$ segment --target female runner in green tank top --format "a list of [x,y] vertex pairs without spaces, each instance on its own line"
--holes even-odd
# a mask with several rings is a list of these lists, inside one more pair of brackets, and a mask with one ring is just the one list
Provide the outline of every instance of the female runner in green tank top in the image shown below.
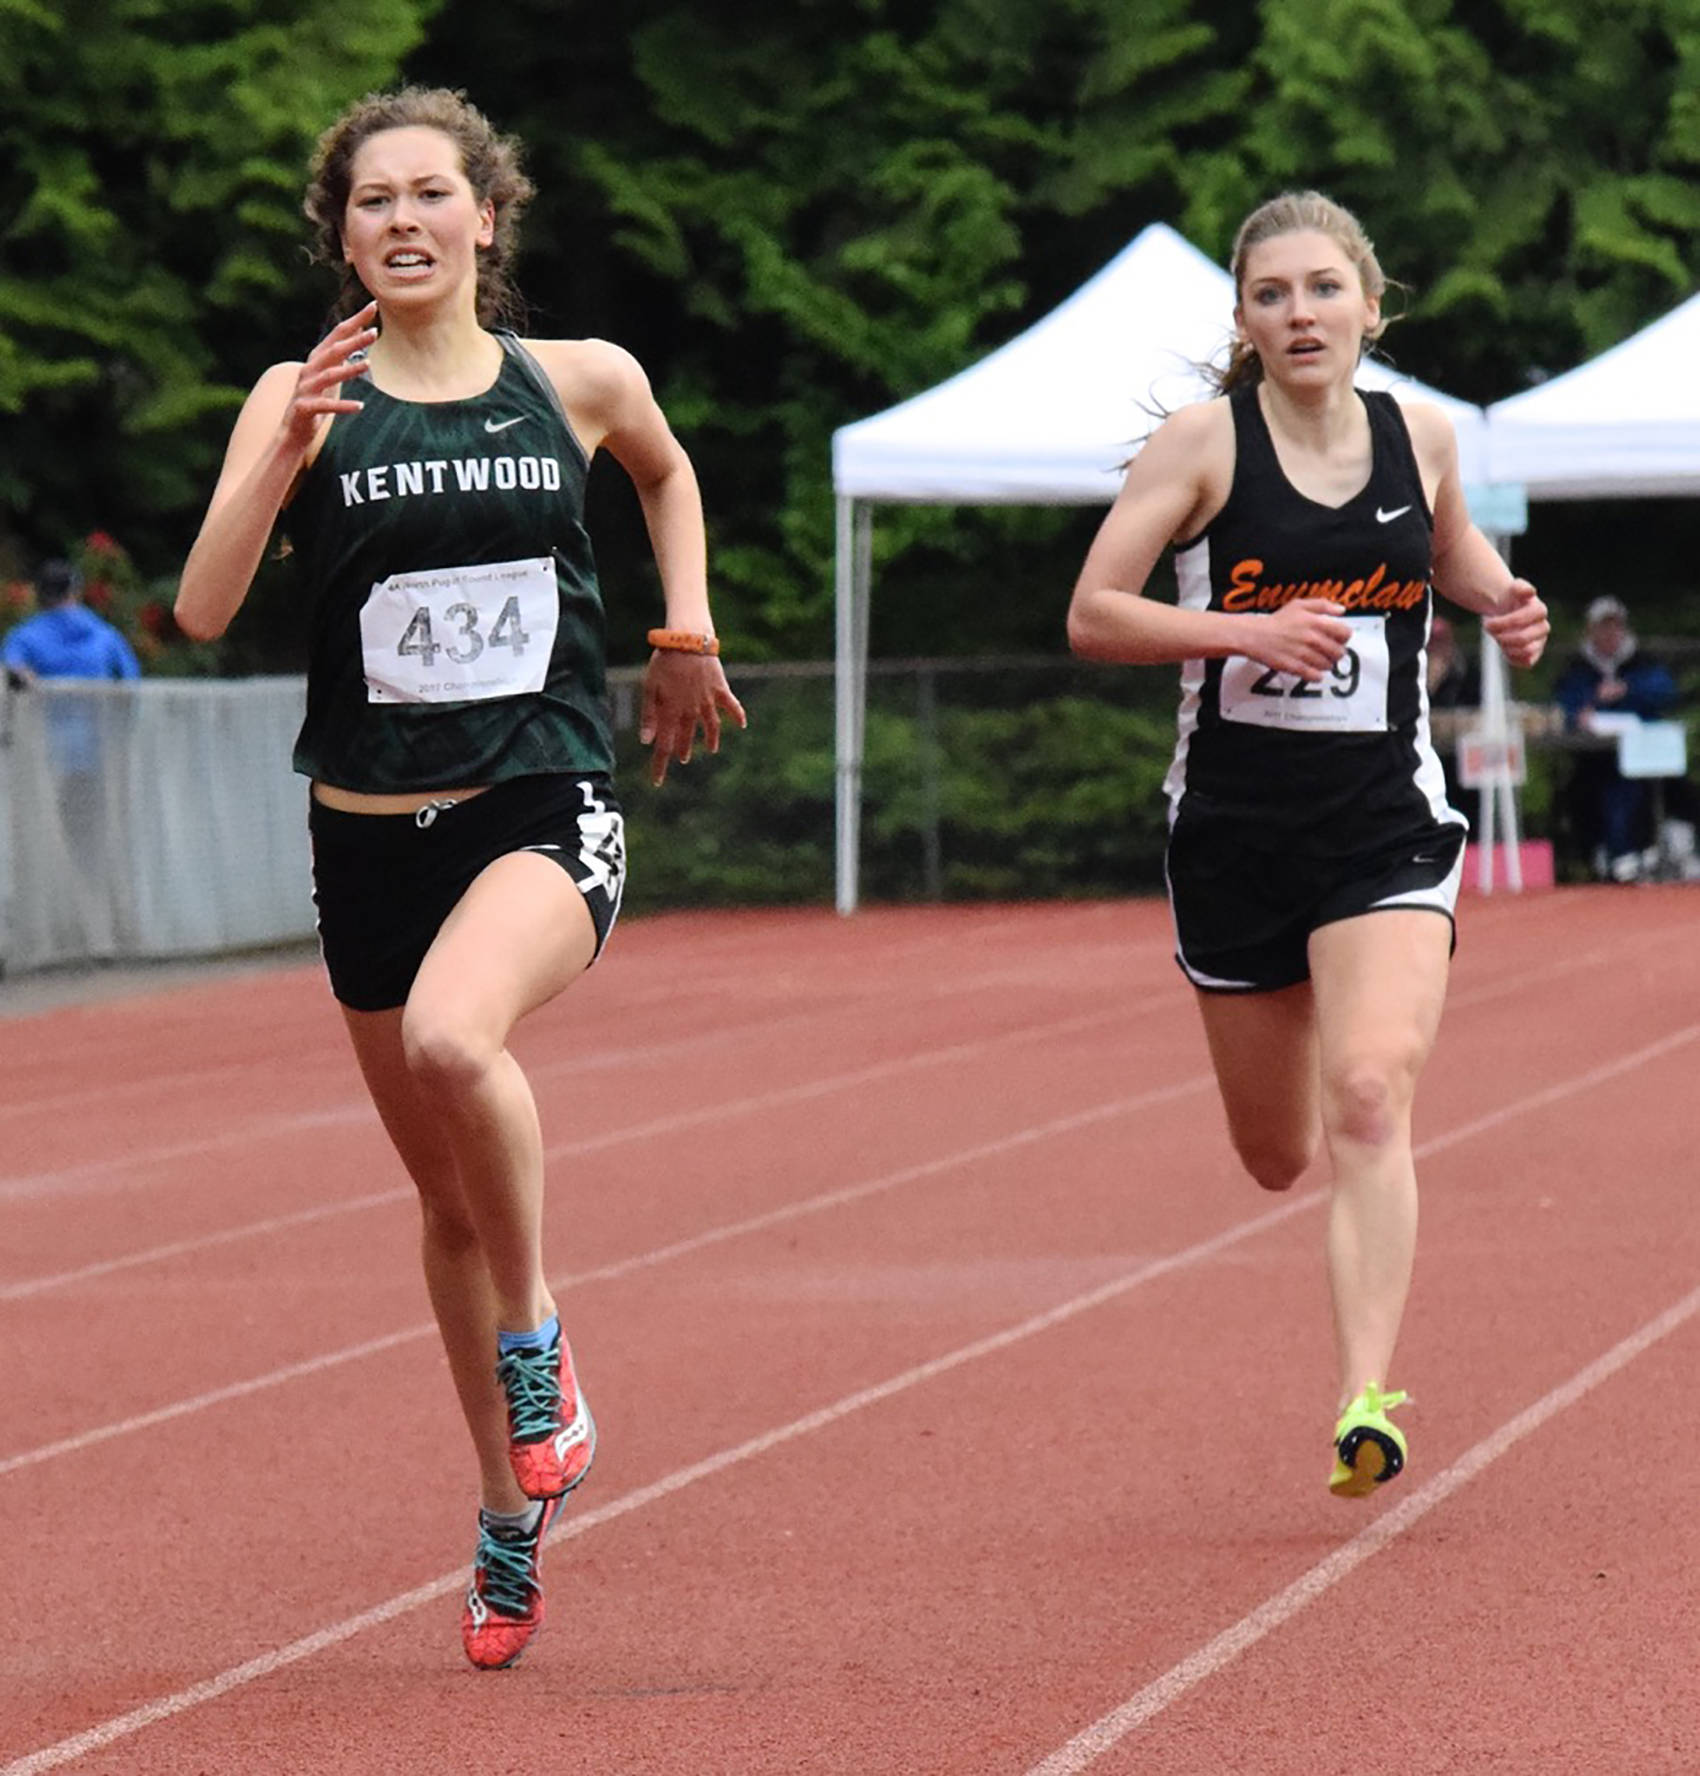
[[619,908],[624,833],[611,785],[600,598],[581,517],[585,470],[605,448],[633,480],[665,591],[665,627],[652,631],[640,726],[656,783],[702,739],[716,751],[723,719],[745,723],[718,661],[707,589],[704,526],[697,480],[635,360],[602,340],[526,342],[496,333],[517,215],[531,191],[514,147],[457,93],[411,88],[360,102],[322,137],[307,200],[323,259],[343,267],[346,293],[369,297],[300,361],[267,369],[245,404],[180,586],[176,618],[196,638],[219,637],[240,608],[275,527],[289,530],[310,594],[308,708],[295,763],[310,779],[315,893],[324,958],[374,1104],[422,1199],[424,1275],[481,1471],[480,1534],[461,1627],[468,1658],[484,1669],[513,1663],[541,1624],[540,1544],[562,1498],[588,1471],[596,1437],[548,1287],[542,1251],[543,1148],[533,1093],[506,1045],[518,1019],[555,997],[594,960]]

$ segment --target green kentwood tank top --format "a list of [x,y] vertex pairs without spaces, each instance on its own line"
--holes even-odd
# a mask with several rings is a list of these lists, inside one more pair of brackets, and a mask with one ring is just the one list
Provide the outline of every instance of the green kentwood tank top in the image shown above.
[[476,397],[433,403],[407,402],[358,384],[361,412],[336,418],[284,517],[310,602],[307,713],[293,753],[297,772],[354,791],[389,792],[480,784],[538,772],[610,773],[614,755],[607,704],[604,613],[582,507],[588,461],[541,366],[511,334],[499,334],[505,355],[494,386]]

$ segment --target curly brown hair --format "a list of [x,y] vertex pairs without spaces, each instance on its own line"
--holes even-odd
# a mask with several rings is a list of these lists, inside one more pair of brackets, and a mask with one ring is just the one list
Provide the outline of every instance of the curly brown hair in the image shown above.
[[385,130],[414,127],[436,129],[455,143],[463,172],[479,204],[491,203],[495,216],[492,245],[478,251],[477,315],[481,325],[519,321],[524,308],[508,271],[517,249],[517,221],[535,188],[520,166],[521,149],[517,139],[501,135],[460,90],[406,86],[393,92],[367,94],[320,135],[302,208],[314,228],[312,260],[338,268],[342,281],[335,313],[341,318],[362,306],[368,297],[342,255],[342,226],[350,194],[352,159],[366,139]]
[[[1389,284],[1376,255],[1374,246],[1356,217],[1342,205],[1314,190],[1284,193],[1264,203],[1245,218],[1236,234],[1230,264],[1237,300],[1242,298],[1246,258],[1253,247],[1283,235],[1302,232],[1320,232],[1334,241],[1357,271],[1366,297],[1382,298]],[[1236,337],[1225,368],[1212,373],[1220,393],[1262,380],[1262,364],[1248,341]],[[1365,334],[1365,346],[1380,337],[1390,318],[1383,314],[1374,328]]]

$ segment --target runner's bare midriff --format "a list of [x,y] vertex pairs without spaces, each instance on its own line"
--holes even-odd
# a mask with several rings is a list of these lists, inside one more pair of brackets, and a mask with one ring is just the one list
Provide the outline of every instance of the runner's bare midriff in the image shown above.
[[410,814],[430,805],[457,802],[482,794],[489,785],[458,787],[392,793],[355,791],[316,781],[311,788],[312,798],[322,805],[338,811],[368,814]]

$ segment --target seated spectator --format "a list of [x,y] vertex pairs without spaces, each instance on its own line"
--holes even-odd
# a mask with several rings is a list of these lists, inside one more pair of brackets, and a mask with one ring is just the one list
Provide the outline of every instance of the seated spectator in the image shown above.
[[[1677,700],[1677,685],[1668,667],[1641,649],[1622,600],[1604,595],[1588,605],[1583,642],[1558,679],[1554,690],[1569,732],[1609,734],[1615,724],[1597,721],[1597,717],[1632,717],[1646,722],[1666,719]],[[1567,817],[1575,840],[1600,879],[1631,881],[1641,873],[1642,853],[1655,843],[1650,786],[1644,779],[1625,779],[1619,769],[1615,745],[1576,752],[1565,796]]]

